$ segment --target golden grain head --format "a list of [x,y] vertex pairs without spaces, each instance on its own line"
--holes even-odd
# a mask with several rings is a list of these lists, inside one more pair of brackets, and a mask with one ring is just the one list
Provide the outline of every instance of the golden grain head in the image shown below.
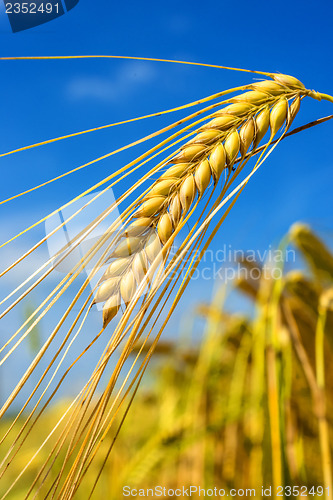
[[147,256],[144,250],[141,250],[143,251],[137,253],[134,257],[132,265],[132,270],[135,278],[138,285],[141,283],[145,276],[147,272],[148,268],[148,263]]
[[129,258],[124,257],[126,258],[120,258],[116,259],[109,265],[104,274],[102,280],[105,280],[113,277],[120,276],[126,269],[129,265]]
[[151,235],[149,237],[145,245],[145,251],[149,262],[152,263],[159,254],[161,250],[161,243],[156,231],[153,231]]
[[235,128],[234,130],[230,132],[225,141],[224,146],[226,154],[226,162],[229,168],[231,168],[240,150],[240,140],[238,132]]
[[138,236],[142,234],[150,227],[152,223],[152,219],[148,217],[141,217],[137,219],[136,219],[125,229],[124,234],[126,236]]
[[305,90],[305,87],[299,80],[292,76],[283,74],[275,74],[273,78],[276,82],[280,83],[280,84],[290,88],[293,89]]
[[224,115],[222,116],[218,116],[210,121],[205,125],[205,129],[216,129],[221,131],[226,130],[233,126],[237,126],[237,124],[241,122],[240,118],[234,116],[228,115]]
[[301,250],[304,257],[310,266],[311,269],[314,274],[322,279],[328,280],[332,280],[333,276],[333,257],[332,253],[318,236],[316,233],[314,233],[308,225],[301,223],[294,223],[290,229],[289,234],[291,242],[299,249]]
[[211,168],[208,160],[206,159],[201,162],[197,168],[194,175],[196,185],[200,196],[202,195],[207,188],[210,182],[211,176]]
[[329,288],[322,293],[320,297],[320,307],[327,311],[333,312],[333,287]]
[[162,216],[159,221],[157,228],[158,230],[158,234],[162,243],[165,244],[169,239],[172,234],[173,230],[173,227],[171,218],[170,214],[167,212],[162,215]]
[[247,121],[241,128],[239,133],[240,141],[240,151],[242,156],[244,156],[245,155],[254,139],[255,133],[255,125],[254,121],[252,117],[250,117]]
[[258,91],[254,90],[256,91],[249,91],[242,94],[234,98],[233,97],[233,101],[238,102],[245,102],[250,103],[257,106],[262,105],[269,102],[272,98],[272,96],[264,92]]
[[194,144],[192,145],[184,145],[183,148],[180,153],[176,155],[176,157],[171,160],[173,163],[186,162],[190,162],[198,160],[204,154],[206,150],[206,146],[201,144]]
[[174,178],[179,178],[183,176],[186,172],[188,170],[189,164],[187,163],[176,163],[178,164],[172,166],[165,171],[161,176],[161,179]]
[[254,142],[254,148],[256,148],[260,142],[267,132],[269,127],[270,121],[270,114],[269,109],[270,108],[266,107],[256,116],[255,121],[255,132],[256,134]]
[[209,129],[202,132],[199,132],[189,143],[201,144],[205,144],[208,145],[217,140],[221,135],[221,131],[219,130],[213,129]]
[[119,292],[116,294],[112,295],[105,303],[103,307],[103,328],[105,328],[109,323],[117,314],[119,310],[121,301]]
[[178,182],[179,182],[179,179],[175,177],[170,177],[170,178],[158,180],[151,188],[149,192],[146,197],[147,198],[149,199],[158,196],[168,196],[174,187],[176,187]]
[[290,228],[289,233],[290,238],[293,243],[296,243],[302,239],[305,238],[305,239],[312,236],[312,232],[310,226],[307,224],[299,222],[295,222]]
[[196,192],[196,187],[195,183],[194,176],[191,174],[184,180],[180,188],[180,193],[179,191],[181,205],[184,212],[186,213],[190,207],[194,199]]
[[289,129],[295,117],[299,111],[300,107],[301,99],[299,95],[298,94],[291,104],[289,108],[287,124]]
[[277,132],[282,126],[285,122],[287,118],[288,112],[288,100],[283,96],[272,108],[270,114],[271,137],[274,137]]
[[112,254],[111,253],[111,257],[115,258],[119,258],[127,257],[137,252],[139,249],[141,245],[142,239],[139,237],[124,237],[116,247]]
[[216,182],[220,179],[221,174],[226,166],[226,154],[224,146],[220,143],[213,150],[209,158],[209,162],[214,182]]
[[120,290],[121,296],[126,305],[130,302],[135,292],[136,286],[136,282],[134,274],[131,268],[123,277],[121,280],[120,285]]
[[133,215],[133,216],[137,218],[142,217],[151,217],[161,211],[162,208],[165,203],[167,197],[163,196],[156,196],[152,198],[150,198],[142,203],[138,209]]
[[119,286],[119,277],[114,277],[106,280],[107,281],[102,282],[97,291],[95,295],[93,303],[97,303],[104,302],[112,295],[113,295],[118,288]]
[[[252,144],[255,149],[270,127],[272,138],[285,122],[289,126],[299,110],[303,86],[298,80],[287,75],[275,75],[273,79],[254,83],[249,86],[250,90],[230,100],[231,104],[214,113],[214,118],[198,130],[193,138],[180,148],[179,152],[168,162],[170,166],[152,186],[134,214],[135,219],[124,231],[125,236],[117,246],[111,257],[119,259],[118,263],[112,262],[103,277],[104,281],[99,292],[98,299],[115,294],[115,290],[106,284],[115,276],[121,276],[120,293],[126,303],[130,300],[136,283],[142,282],[148,266],[148,262],[153,262],[176,228],[183,214],[187,213],[195,198],[196,190],[201,197],[209,185],[211,177],[217,183],[225,167],[232,168],[240,151],[242,158],[246,155]],[[296,97],[289,109],[287,97]],[[150,236],[144,235],[148,229],[155,227]]]
[[242,102],[238,103],[231,104],[222,109],[221,113],[230,115],[234,115],[238,117],[245,115],[246,115],[251,112],[252,112],[254,107],[253,104],[245,102]]
[[182,214],[182,210],[179,196],[178,192],[172,199],[169,206],[169,212],[174,226],[175,228],[178,224],[180,220]]
[[263,81],[257,82],[252,84],[252,88],[254,88],[254,89],[262,92],[266,92],[274,96],[277,96],[285,92],[285,90],[283,86],[277,82],[270,80],[265,80]]

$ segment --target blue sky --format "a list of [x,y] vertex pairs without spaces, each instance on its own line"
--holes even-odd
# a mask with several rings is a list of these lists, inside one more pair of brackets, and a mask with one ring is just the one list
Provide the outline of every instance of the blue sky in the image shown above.
[[[12,34],[1,2],[0,11],[0,56],[112,54],[185,60],[291,74],[298,77],[306,86],[333,95],[332,72],[332,28],[333,6],[331,1],[311,2],[305,0],[286,3],[240,1],[236,3],[218,2],[204,4],[200,1],[166,2],[123,2],[81,0],[74,9],[60,18],[36,28]],[[228,88],[251,82],[256,75],[213,69],[151,62],[100,60],[41,61],[1,61],[1,152],[50,138],[174,107]],[[296,219],[308,222],[332,243],[332,166],[331,141],[333,123],[329,122],[284,141],[275,151],[249,184],[224,224],[213,245],[215,250],[226,244],[236,248],[262,250],[277,243]],[[2,158],[2,181],[0,187],[0,198],[4,199],[145,135],[183,115],[180,113],[120,127]],[[128,161],[143,149],[137,148],[88,168],[34,194],[0,207],[1,242],[70,199]],[[333,104],[308,100],[303,103],[295,126],[332,113]],[[213,286],[211,282],[205,288],[195,283],[178,314],[191,310],[198,300],[210,298]],[[7,250],[5,261],[18,253],[44,232],[42,227]],[[177,316],[171,328],[177,328]]]
[[[279,5],[263,2],[253,4],[243,1],[234,4],[223,2],[204,8],[201,2],[170,2],[163,4],[135,2],[90,2],[81,0],[74,9],[60,18],[34,29],[12,34],[2,4],[0,18],[1,55],[40,55],[111,54],[171,58],[282,72],[296,75],[310,88],[333,94],[331,57],[332,49],[331,26],[333,7],[330,1],[315,4],[305,1]],[[6,150],[48,138],[182,104],[231,86],[248,82],[253,76],[227,71],[167,64],[130,61],[83,60],[79,61],[21,62],[2,62],[2,150]],[[258,242],[258,232],[266,235],[262,244],[285,231],[291,221],[301,218],[315,221],[331,221],[330,199],[331,163],[328,145],[333,126],[329,123],[288,140],[276,151],[239,204],[235,218],[244,238],[244,231],[252,232]],[[55,147],[41,148],[35,153],[21,153],[12,158],[3,159],[1,198],[14,193],[66,170],[160,126],[161,119],[93,135],[89,139],[68,141]],[[331,103],[313,101],[305,104],[297,120],[297,124],[331,113]],[[56,183],[52,188],[42,191],[36,205],[51,203],[50,193],[56,193],[60,202],[73,192],[72,181]],[[104,166],[92,167],[71,178],[79,190],[96,171],[96,180],[117,161],[113,160]],[[242,226],[243,201],[251,210]],[[35,207],[35,199],[32,195],[29,199],[30,208]],[[11,214],[16,208],[14,202],[10,207]]]

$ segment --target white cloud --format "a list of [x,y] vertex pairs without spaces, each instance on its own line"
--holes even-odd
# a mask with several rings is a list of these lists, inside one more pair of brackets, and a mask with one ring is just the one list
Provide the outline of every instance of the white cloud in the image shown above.
[[118,100],[121,95],[127,95],[133,92],[137,86],[151,82],[155,77],[155,71],[151,64],[140,62],[132,62],[124,64],[118,72],[107,77],[87,75],[77,77],[71,80],[66,89],[68,97],[72,99],[96,99],[110,102]]

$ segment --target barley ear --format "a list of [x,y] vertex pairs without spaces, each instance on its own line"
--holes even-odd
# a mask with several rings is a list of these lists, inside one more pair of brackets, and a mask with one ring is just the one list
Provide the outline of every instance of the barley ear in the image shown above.
[[100,285],[95,295],[93,303],[97,303],[106,301],[110,296],[114,294],[114,293],[118,287],[119,283],[119,279],[118,277],[114,277],[106,280]]
[[[202,195],[207,188],[210,182],[211,176],[210,162],[207,159],[203,161],[202,161],[197,168],[194,175],[195,179],[195,181],[199,194],[199,196],[203,196]],[[225,159],[224,162],[225,164]]]
[[162,243],[164,244],[167,242],[171,235],[173,231],[173,227],[171,217],[167,212],[162,215],[162,216],[159,221],[158,226],[158,234]]
[[277,132],[282,126],[285,122],[287,118],[288,110],[288,103],[287,98],[283,97],[274,105],[271,111],[270,116],[271,138],[275,136]]
[[210,156],[209,160],[209,164],[211,168],[212,175],[215,183],[218,181],[222,173],[226,166],[226,152],[224,146],[220,142],[213,150]]
[[254,139],[255,133],[255,124],[253,118],[254,117],[250,117],[245,124],[241,127],[239,135],[240,137],[240,150],[242,157],[244,157]]
[[190,207],[194,199],[196,191],[196,187],[194,177],[193,175],[189,175],[183,182],[180,189],[180,200],[183,211],[186,213]]
[[175,228],[178,224],[180,220],[182,214],[182,210],[179,196],[178,192],[173,198],[169,206],[169,212],[174,226]]
[[110,297],[105,303],[103,307],[103,328],[107,328],[106,327],[110,322],[117,314],[119,310],[120,306],[120,296],[119,294],[115,294]]
[[235,128],[227,137],[224,145],[226,153],[226,159],[229,169],[231,169],[233,165],[240,150],[240,140],[238,132]]
[[136,286],[136,282],[134,274],[131,268],[124,276],[121,281],[120,284],[120,292],[126,306],[128,305],[128,304],[131,300],[135,292]]
[[265,107],[257,116],[255,120],[255,134],[256,132],[254,143],[254,148],[257,148],[258,145],[267,132],[269,127],[270,121],[270,115],[269,108]]

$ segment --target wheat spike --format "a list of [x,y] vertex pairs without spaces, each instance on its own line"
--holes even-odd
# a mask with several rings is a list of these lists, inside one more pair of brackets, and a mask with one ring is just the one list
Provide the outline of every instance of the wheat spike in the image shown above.
[[173,231],[173,227],[171,218],[170,214],[167,212],[162,215],[162,216],[159,221],[158,226],[158,235],[162,243],[164,244],[167,242],[171,235]]
[[[195,134],[168,163],[169,167],[149,189],[133,215],[136,220],[125,228],[123,238],[113,252],[112,258],[127,258],[143,251],[151,264],[162,248],[168,241],[181,220],[188,212],[194,201],[196,193],[201,197],[209,185],[212,175],[215,185],[219,180],[224,169],[232,170],[239,153],[243,159],[251,146],[256,149],[270,127],[272,139],[283,125],[289,126],[299,110],[301,97],[308,92],[300,81],[287,75],[273,75],[274,79],[257,82],[249,86],[250,90],[230,99],[231,103],[215,112],[210,120],[198,129]],[[143,259],[132,259],[131,264],[135,266],[134,276],[142,278],[146,271]],[[127,299],[131,296],[132,286],[123,284],[124,290],[121,295]],[[104,276],[108,277],[113,270],[111,265]],[[153,233],[144,234],[147,229],[151,229]],[[123,272],[127,272],[125,262]],[[135,279],[131,277],[131,285]],[[293,101],[289,107],[289,100]],[[130,280],[128,273],[126,280]]]
[[240,151],[243,158],[253,142],[255,134],[255,124],[253,118],[254,117],[250,117],[247,122],[243,125],[242,126],[239,133],[240,139]]
[[196,169],[195,174],[195,180],[198,191],[200,196],[202,195],[207,188],[210,182],[211,176],[211,171],[210,167],[211,159],[210,157],[210,163],[207,159],[203,161],[202,161]]
[[225,147],[220,142],[213,150],[209,158],[209,163],[211,170],[212,175],[216,184],[217,180],[218,181],[223,171],[226,166],[226,154]]
[[274,137],[276,133],[282,126],[287,118],[288,110],[288,103],[287,98],[283,97],[274,105],[272,109],[270,114],[270,118],[271,136]]
[[119,310],[121,302],[120,296],[119,292],[118,294],[112,295],[108,298],[103,307],[103,327],[106,327],[110,322],[117,314]]
[[122,278],[120,284],[120,292],[126,306],[129,303],[134,294],[136,286],[136,282],[134,273],[132,269],[130,269]]

